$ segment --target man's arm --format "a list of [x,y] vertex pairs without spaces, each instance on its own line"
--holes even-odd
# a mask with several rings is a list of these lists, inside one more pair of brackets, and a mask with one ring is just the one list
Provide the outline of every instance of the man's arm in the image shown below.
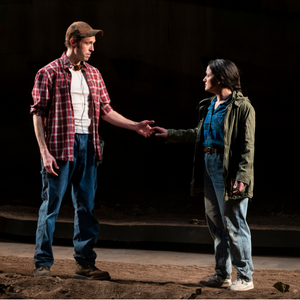
[[43,117],[41,116],[33,115],[33,122],[35,134],[36,136],[40,151],[43,161],[44,166],[48,173],[52,175],[58,176],[58,175],[53,169],[53,164],[56,169],[59,169],[58,164],[57,166],[56,160],[50,153],[47,147],[45,139],[45,130],[44,126]]
[[116,126],[127,129],[136,131],[139,134],[144,136],[145,137],[150,137],[151,135],[154,131],[150,125],[154,123],[154,121],[150,121],[146,120],[139,122],[135,122],[124,117],[115,111],[113,110],[107,114],[102,116],[103,120],[108,122],[113,125]]

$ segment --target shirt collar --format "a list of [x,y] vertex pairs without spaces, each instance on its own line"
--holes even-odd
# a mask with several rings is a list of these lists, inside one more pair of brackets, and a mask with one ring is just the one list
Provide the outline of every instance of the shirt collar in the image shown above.
[[[229,102],[230,102],[232,98],[232,93],[224,102],[219,105],[219,107],[222,106],[227,106]],[[214,108],[215,103],[217,100],[217,96],[215,96],[211,101],[211,103],[209,107],[208,108],[209,110]]]
[[[232,93],[231,95],[221,104],[228,103],[232,97]],[[217,96],[215,96],[212,100],[213,103],[215,103],[217,99]]]
[[[64,68],[66,69],[67,67],[67,69],[71,68],[71,64],[72,65],[69,59],[66,54],[66,50],[62,55],[61,58],[63,62]],[[86,70],[87,67],[85,62],[83,62],[83,68],[85,68]]]

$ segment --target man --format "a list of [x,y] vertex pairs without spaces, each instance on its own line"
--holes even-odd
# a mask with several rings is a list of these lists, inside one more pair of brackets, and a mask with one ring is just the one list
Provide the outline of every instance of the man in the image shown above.
[[39,70],[36,76],[32,94],[34,102],[30,111],[33,116],[33,124],[41,155],[42,173],[42,198],[43,202],[39,211],[39,217],[36,235],[36,246],[34,258],[35,267],[34,276],[40,278],[51,277],[50,268],[53,263],[52,241],[55,224],[63,197],[68,185],[72,185],[72,199],[75,211],[73,240],[75,253],[74,257],[76,262],[74,278],[85,279],[110,280],[108,272],[99,270],[95,265],[96,254],[93,249],[96,242],[99,230],[99,224],[93,214],[95,193],[97,186],[97,166],[102,157],[98,131],[99,117],[113,125],[132,130],[146,137],[150,136],[154,130],[150,126],[154,121],[135,122],[127,119],[113,110],[110,104],[110,99],[100,72],[95,68],[86,63],[93,52],[96,38],[103,36],[103,31],[94,29],[84,22],[75,22],[67,29],[65,41],[67,51],[62,54],[61,58],[55,60]]

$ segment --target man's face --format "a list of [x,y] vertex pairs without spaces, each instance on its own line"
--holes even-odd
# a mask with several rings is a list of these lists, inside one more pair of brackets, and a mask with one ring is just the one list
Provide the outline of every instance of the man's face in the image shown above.
[[203,80],[205,83],[205,91],[209,92],[214,93],[218,90],[219,83],[217,79],[216,79],[209,66],[208,66],[206,70],[206,75]]
[[81,40],[74,49],[74,51],[79,61],[88,61],[91,55],[94,50],[94,44],[96,40],[97,39],[93,36],[94,37],[86,37]]

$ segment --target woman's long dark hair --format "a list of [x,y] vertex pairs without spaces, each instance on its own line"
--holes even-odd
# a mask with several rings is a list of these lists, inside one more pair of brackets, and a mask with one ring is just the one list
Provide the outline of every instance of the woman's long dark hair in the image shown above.
[[240,73],[236,65],[232,62],[228,60],[224,59],[217,59],[213,60],[210,60],[208,64],[212,72],[217,79],[224,87],[229,88],[232,92],[235,91],[242,91],[240,81]]

